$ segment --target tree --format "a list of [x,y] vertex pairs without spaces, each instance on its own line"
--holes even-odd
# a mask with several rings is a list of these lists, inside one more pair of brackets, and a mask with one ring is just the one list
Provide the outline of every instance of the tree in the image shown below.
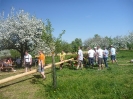
[[64,52],[69,53],[67,52],[71,52],[71,48],[72,50],[71,45],[72,44],[67,43],[69,42],[63,41],[61,43],[61,48]]
[[20,57],[20,53],[16,50],[12,50],[14,49],[10,50],[11,56],[15,59],[19,57]]
[[117,36],[115,37],[114,37],[112,42],[113,46],[117,49],[119,49],[123,46],[122,42],[123,44],[123,37],[121,36]]
[[18,10],[20,11],[16,13],[18,14],[14,14],[14,8],[12,8],[10,13],[7,18],[4,18],[4,14],[1,14],[0,17],[0,48],[1,50],[6,49],[12,49],[16,50],[21,53],[21,58],[23,58],[25,50],[32,51],[37,47],[38,48],[43,47],[44,43],[43,41],[42,43],[41,37],[42,33],[42,29],[44,29],[44,24],[42,20],[38,19],[34,16],[32,16],[28,13],[25,13],[24,10]]
[[65,31],[64,29],[61,34],[60,34],[58,38],[55,38],[52,34],[52,33],[54,29],[53,30],[52,25],[50,21],[49,20],[48,18],[47,20],[47,25],[46,25],[44,30],[43,31],[42,38],[41,36],[42,39],[45,43],[46,48],[49,49],[50,52],[52,52],[52,72],[53,84],[53,88],[56,89],[57,87],[57,78],[55,66],[55,62],[54,55],[56,51],[56,54],[59,50],[61,41],[62,41],[61,39],[62,35],[66,32]]
[[85,41],[84,44],[86,46],[94,47],[95,46],[100,46],[101,42],[101,38],[102,39],[98,34],[95,34],[93,38],[90,38]]
[[107,36],[101,39],[101,44],[100,45],[101,47],[106,46],[108,49],[112,43],[112,38],[111,37],[107,37]]
[[100,35],[96,34],[95,34],[93,38],[90,38],[84,41],[84,46],[88,46],[89,48],[89,46],[93,48],[93,47],[97,46],[96,47],[98,46],[103,47],[103,46],[110,47],[108,46],[112,43],[112,39],[106,36],[107,37],[101,37]]
[[43,30],[41,38],[42,38],[43,42],[45,42],[45,48],[48,49],[46,50],[50,52],[50,53],[54,51],[56,53],[58,53],[62,50],[60,46],[61,46],[62,39],[61,39],[63,34],[65,33],[65,30],[62,31],[62,34],[61,32],[57,38],[53,36],[52,32],[55,30],[52,28],[52,25],[49,19],[47,19],[47,24],[45,25],[45,29]]
[[129,35],[121,36],[117,36],[113,38],[113,44],[116,48],[120,49],[121,48],[127,49],[127,47],[130,51],[133,47],[133,32],[130,32]]
[[124,37],[124,41],[126,41],[123,43],[126,43],[129,50],[133,49],[133,32],[130,32],[129,35]]
[[72,52],[77,52],[79,46],[82,46],[82,40],[80,38],[76,38],[74,41],[73,40],[71,44],[72,48]]

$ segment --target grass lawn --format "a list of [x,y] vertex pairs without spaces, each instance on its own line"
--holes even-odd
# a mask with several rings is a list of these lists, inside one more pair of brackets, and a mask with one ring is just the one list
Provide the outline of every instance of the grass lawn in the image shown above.
[[[93,68],[95,69],[89,68],[85,68],[82,70],[76,70],[67,66],[66,66],[61,70],[60,71],[57,66],[57,71],[57,88],[53,90],[52,83],[51,69],[45,69],[46,77],[48,77],[44,80],[42,80],[39,74],[40,73],[37,73],[20,78],[9,82],[5,84],[1,84],[0,87],[0,99],[133,99],[133,67],[132,63],[128,63],[133,56],[133,51],[119,51],[117,56],[118,64],[125,64],[125,66],[123,65],[112,64],[109,60],[109,63],[108,61],[109,67],[108,69],[98,70],[97,71],[98,67]],[[20,69],[15,72],[0,72],[0,79],[10,76],[22,73],[25,69]]]

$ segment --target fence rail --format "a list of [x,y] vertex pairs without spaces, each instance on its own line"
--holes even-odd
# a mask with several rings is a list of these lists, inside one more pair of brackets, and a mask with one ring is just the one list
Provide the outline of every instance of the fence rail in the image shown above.
[[[24,73],[13,76],[8,77],[0,80],[0,84],[2,84],[8,82],[12,80],[14,80],[21,77],[31,74],[38,72],[37,71],[37,69],[34,69],[34,70]],[[55,67],[57,65],[59,65],[63,63],[68,62],[74,60],[72,57],[71,59],[65,60],[64,61],[55,63]],[[46,66],[45,65],[44,69],[48,69],[48,68],[52,67],[52,64],[50,64]]]

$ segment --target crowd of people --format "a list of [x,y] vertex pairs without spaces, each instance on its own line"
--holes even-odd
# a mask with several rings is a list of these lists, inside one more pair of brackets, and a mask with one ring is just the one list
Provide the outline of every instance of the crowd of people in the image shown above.
[[[110,49],[110,50],[109,52],[105,46],[102,50],[100,46],[94,47],[95,48],[88,47],[87,59],[88,61],[89,66],[92,66],[93,69],[95,64],[99,66],[98,70],[102,70],[104,68],[104,64],[107,69],[108,67],[108,65],[107,61],[110,54],[112,63],[116,62],[117,64],[116,57],[116,50],[111,44]],[[38,53],[39,57],[38,55],[38,73],[39,71],[43,79],[45,79],[46,78],[44,70],[45,62],[45,53],[44,55],[43,51],[40,50]],[[23,63],[25,68],[25,72],[31,71],[31,67],[32,63],[33,62],[32,57],[28,52],[29,51],[25,51],[25,53]],[[82,49],[82,47],[79,47],[78,50],[78,54],[77,61],[78,63],[76,68],[77,70],[79,69],[83,69],[83,63],[84,57]],[[13,62],[11,58],[7,58],[9,59],[4,59],[2,62],[2,66],[11,66],[11,70],[13,71],[17,71],[12,67],[14,60]],[[62,51],[59,56],[60,58],[60,62],[64,61],[65,59],[65,55],[67,54],[63,51]],[[60,67],[60,71],[62,69],[63,65],[63,63],[61,63],[59,69]],[[18,62],[20,65],[21,60],[18,60],[19,58],[15,61]],[[2,67],[1,68],[2,70]]]
[[[99,67],[98,70],[102,70],[104,68],[104,64],[106,68],[108,68],[108,64],[107,61],[110,54],[112,63],[117,62],[116,59],[116,50],[111,44],[110,49],[110,50],[109,52],[105,46],[102,50],[100,46],[95,47],[93,48],[89,47],[88,50],[88,62],[89,66],[95,67],[94,66],[96,63]],[[38,54],[39,52],[38,61],[38,73],[39,71],[43,79],[47,78],[46,77],[44,72],[45,60],[45,56],[43,52],[44,51],[39,51]],[[32,57],[26,50],[24,58],[25,69],[25,73],[26,71],[27,73],[28,67],[31,72]],[[79,47],[78,52],[78,58],[77,56],[78,63],[76,69],[83,69],[83,61],[84,57],[82,49],[82,47]],[[63,51],[59,54],[60,60],[60,62],[63,62],[65,59],[65,55],[67,54]],[[60,71],[63,67],[63,63],[61,63],[59,67],[60,69]]]
[[[108,64],[107,61],[110,54],[112,63],[116,62],[117,64],[116,55],[116,50],[113,46],[113,45],[110,46],[110,50],[109,52],[105,46],[102,50],[100,46],[95,47],[93,48],[89,47],[88,50],[88,54],[87,52],[88,56],[87,59],[88,57],[88,63],[90,67],[91,65],[93,69],[95,63],[96,64],[100,67],[99,68],[98,70],[100,70],[104,68],[104,63],[105,65],[105,67],[108,68]],[[79,47],[78,54],[78,63],[77,68],[78,70],[80,66],[81,70],[83,67],[83,63],[84,55],[83,57],[82,47]]]

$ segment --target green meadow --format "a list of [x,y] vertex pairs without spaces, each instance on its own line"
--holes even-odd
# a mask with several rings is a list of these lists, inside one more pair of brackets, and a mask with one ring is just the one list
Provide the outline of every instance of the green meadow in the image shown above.
[[[74,66],[72,67],[67,64],[64,64],[64,68],[60,71],[58,65],[56,69],[57,79],[57,88],[55,89],[53,88],[52,83],[52,79],[51,68],[45,70],[46,75],[46,79],[44,80],[41,78],[39,73],[35,73],[15,80],[0,85],[0,99],[133,99],[133,63],[129,63],[130,60],[133,59],[133,51],[129,51],[124,50],[117,52],[117,58],[118,64],[114,63],[113,65],[110,60],[109,58],[108,62],[109,68],[105,68],[102,70],[98,70],[98,65],[93,68],[89,68],[89,67],[85,65],[85,67],[81,70],[76,70]],[[25,71],[24,70],[23,68],[19,69],[18,68],[16,72],[0,72],[0,79],[2,79],[10,76],[19,74]],[[49,57],[46,63],[51,62]],[[55,60],[58,61],[58,58]]]

